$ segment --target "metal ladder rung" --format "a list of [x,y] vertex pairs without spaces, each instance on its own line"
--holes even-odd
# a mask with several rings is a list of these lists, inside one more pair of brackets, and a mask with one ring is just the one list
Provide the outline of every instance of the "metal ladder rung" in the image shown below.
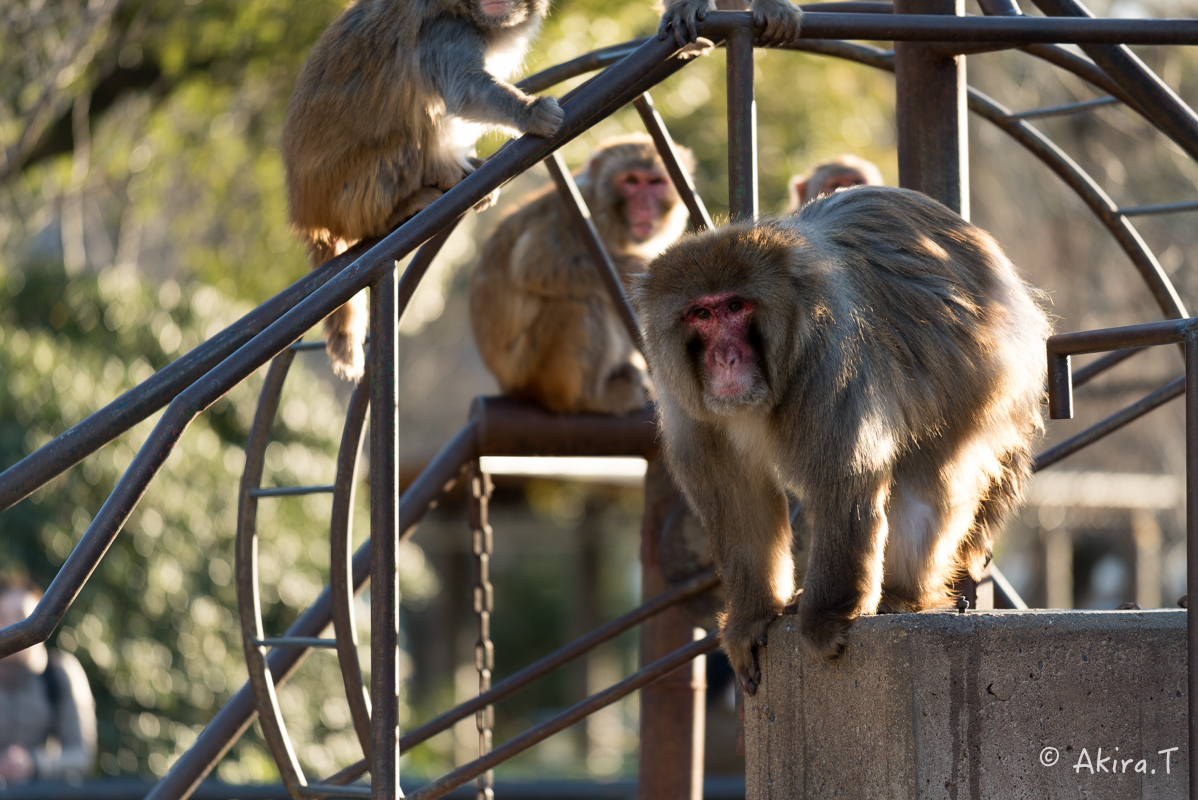
[[1177,212],[1181,211],[1198,210],[1198,200],[1183,201],[1171,203],[1123,208],[1118,209],[1117,213],[1124,216],[1144,215]]
[[1091,100],[1072,103],[1015,113],[1009,116],[1013,119],[1031,119],[1079,113],[1090,109],[1119,103],[1120,101],[1114,97],[1108,96]]
[[252,639],[251,643],[256,646],[280,647],[281,646],[335,649],[337,645],[336,639],[330,639],[315,637],[275,637],[262,639]]
[[[316,340],[312,341],[298,341],[290,345],[288,349],[299,352],[325,350],[326,345],[324,340]],[[364,340],[364,344],[369,344],[369,336]]]
[[296,496],[325,493],[333,493],[335,485],[314,485],[308,486],[280,487],[251,489],[249,493],[251,497],[267,497]]
[[299,793],[317,798],[372,798],[370,786],[338,786],[326,784],[310,784],[310,785],[299,787]]

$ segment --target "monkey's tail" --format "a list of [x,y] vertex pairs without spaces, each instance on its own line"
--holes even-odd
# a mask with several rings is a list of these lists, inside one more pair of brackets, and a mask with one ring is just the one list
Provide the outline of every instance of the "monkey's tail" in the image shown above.
[[969,533],[959,546],[957,555],[962,569],[975,579],[980,579],[991,558],[993,543],[1010,511],[1022,501],[1025,485],[1030,477],[1033,458],[1030,446],[1024,445],[1008,451],[1001,458],[1002,470],[993,480],[985,497],[979,506]]
[[[365,364],[364,344],[368,325],[368,312],[365,292],[360,292],[349,301],[337,309],[324,320],[326,347],[334,373],[340,377],[353,382],[359,381],[364,374]],[[309,239],[308,253],[311,266],[315,268],[348,249],[349,244],[324,232]]]

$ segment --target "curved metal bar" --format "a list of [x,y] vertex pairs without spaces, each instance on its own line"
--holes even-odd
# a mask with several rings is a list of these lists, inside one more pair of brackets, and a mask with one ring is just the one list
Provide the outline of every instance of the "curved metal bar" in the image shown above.
[[1129,108],[1151,123],[1136,97],[1126,90],[1093,62],[1057,45],[1045,44],[1033,44],[1020,47],[1021,50],[1069,72],[1079,77],[1110,95],[1117,97]]
[[1186,307],[1163,269],[1136,229],[1126,217],[1120,214],[1116,205],[1097,183],[1059,147],[1040,132],[1026,123],[1012,119],[1006,109],[977,90],[969,88],[968,102],[970,109],[1002,130],[1021,144],[1057,174],[1090,208],[1095,215],[1108,229],[1139,271],[1158,305],[1166,317],[1175,319],[1189,316]]
[[265,455],[283,386],[296,352],[286,348],[272,363],[265,380],[246,446],[246,460],[239,492],[238,522],[235,543],[235,572],[241,632],[249,682],[255,698],[263,733],[280,773],[280,778],[292,797],[301,800],[299,790],[306,782],[286,730],[272,677],[266,664],[266,648],[258,643],[265,638],[262,620],[258,575],[257,496],[252,491],[260,486],[265,462]]
[[352,547],[354,502],[367,413],[370,399],[369,386],[370,368],[350,398],[336,468],[330,528],[330,588],[337,655],[354,726],[367,763],[371,756],[370,702],[365,686],[358,654],[358,637],[353,601],[356,594],[350,553]]
[[[226,703],[202,731],[194,743],[147,796],[145,800],[186,800],[223,755],[232,747],[257,716],[251,687],[246,683]],[[419,521],[457,479],[465,465],[477,455],[478,424],[472,420],[466,424],[438,453],[401,496],[396,511],[402,538],[412,535]],[[286,636],[317,636],[333,621],[331,591],[328,587],[286,632]],[[308,649],[287,648],[273,651],[267,656],[267,664],[276,687],[284,683],[308,654]],[[352,586],[355,593],[365,584],[370,572],[370,541],[357,548],[352,560]]]
[[[1165,316],[1174,319],[1187,317],[1188,313],[1174,286],[1135,228],[1098,184],[1075,162],[1049,139],[1027,123],[1013,118],[1009,111],[971,86],[968,90],[968,102],[970,110],[994,124],[1022,145],[1051,169],[1087,204],[1095,215],[1111,233],[1140,273]],[[893,72],[893,55],[877,48],[841,42],[835,47],[821,47],[818,51]]]
[[[1104,72],[1136,98],[1139,106],[1158,129],[1182,148],[1192,158],[1198,160],[1198,115],[1127,47],[1126,43],[1083,44],[1082,49]],[[1094,19],[1088,9],[1077,0],[1032,0],[1046,14],[1057,18]]]

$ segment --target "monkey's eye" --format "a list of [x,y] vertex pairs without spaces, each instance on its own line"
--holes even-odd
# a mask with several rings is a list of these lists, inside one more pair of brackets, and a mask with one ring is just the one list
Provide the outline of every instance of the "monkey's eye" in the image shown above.
[[728,310],[734,313],[738,312],[744,308],[743,302],[739,300],[732,300],[728,305]]
[[690,313],[692,317],[699,320],[707,320],[711,318],[711,313],[708,309],[700,307],[695,309]]

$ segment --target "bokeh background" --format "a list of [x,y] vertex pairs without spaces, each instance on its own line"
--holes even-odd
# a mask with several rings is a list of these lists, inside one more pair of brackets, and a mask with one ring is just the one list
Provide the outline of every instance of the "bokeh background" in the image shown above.
[[[308,267],[288,229],[279,142],[286,105],[303,58],[343,4],[326,0],[7,0],[0,7],[0,466],[7,467],[301,277]],[[256,374],[194,423],[51,642],[81,658],[98,699],[101,775],[160,777],[245,677],[232,578],[236,492],[260,376]],[[1169,606],[1185,582],[1180,548],[1183,494],[1167,495],[1184,471],[1182,407],[1175,402],[1057,469],[1095,475],[1098,487],[1150,477],[1166,498],[1147,510],[1078,500],[1065,507],[1040,490],[1008,531],[997,560],[1030,603],[1098,608],[1138,598]],[[637,602],[640,492],[636,487],[501,478],[494,508],[497,679]],[[1049,299],[1060,332],[1157,319],[1160,314],[1127,258],[1063,183],[987,122],[970,119],[973,220],[990,231]],[[757,83],[761,208],[782,209],[788,178],[824,158],[851,151],[877,162],[888,182],[897,183],[892,76],[865,67],[804,54],[758,51]],[[508,207],[549,178],[540,168],[506,186],[498,208],[467,217],[424,282],[402,322],[402,446],[406,474],[413,474],[464,421],[472,397],[495,391],[472,344],[464,287],[480,243]],[[469,538],[461,499],[451,495],[404,548],[402,569],[407,691],[402,724],[409,727],[473,692]],[[1124,206],[1194,199],[1198,167],[1174,145],[1121,107],[1036,122]],[[0,517],[0,566],[48,583],[150,430],[152,418]],[[348,389],[315,353],[296,360],[267,457],[266,485],[330,483]],[[329,499],[320,496],[263,502],[261,566],[267,631],[281,632],[327,581]],[[715,216],[727,215],[724,56],[717,50],[652,92],[673,136],[697,154],[699,190]],[[280,694],[304,769],[326,774],[359,758],[333,656],[317,652]],[[609,778],[636,774],[636,698],[536,748],[499,774]],[[644,0],[559,0],[526,62],[528,74],[598,47],[652,33],[658,15]],[[625,637],[587,661],[497,707],[497,742],[556,712],[635,667],[635,637]],[[969,57],[970,83],[1014,110],[1092,99],[1092,88],[1019,52]],[[1050,424],[1048,442],[1059,440],[1181,373],[1176,350],[1138,355],[1079,395],[1078,421]],[[1135,220],[1187,304],[1198,303],[1194,213]],[[408,775],[434,774],[470,757],[476,744],[472,723],[406,755]],[[737,771],[726,675],[712,672],[710,769]],[[1183,48],[1144,48],[1140,54],[1185,100],[1198,103],[1198,54]],[[218,767],[228,781],[270,781],[277,775],[259,735],[253,730]],[[1091,5],[1099,16],[1193,16],[1198,2],[1100,2]],[[605,137],[640,127],[628,108],[564,148],[574,167]],[[485,154],[502,141],[493,136],[479,144]]]

